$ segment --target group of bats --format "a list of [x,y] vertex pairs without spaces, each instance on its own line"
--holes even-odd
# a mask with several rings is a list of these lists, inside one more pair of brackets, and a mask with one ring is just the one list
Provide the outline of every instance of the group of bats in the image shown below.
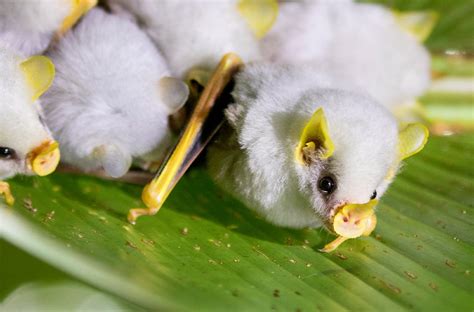
[[235,76],[231,102],[225,110],[226,123],[208,149],[208,167],[211,175],[219,185],[274,224],[291,228],[324,227],[339,237],[323,251],[330,251],[346,239],[370,234],[376,223],[374,207],[400,169],[403,160],[421,150],[429,137],[424,125],[395,117],[402,109],[413,107],[430,84],[430,55],[421,42],[428,34],[434,20],[421,13],[399,13],[377,5],[356,3],[350,0],[313,0],[279,3],[274,0],[109,0],[96,8],[96,0],[0,0],[0,181],[0,192],[7,204],[13,204],[14,198],[5,179],[20,174],[48,175],[54,171],[60,160],[86,171],[102,169],[111,177],[118,178],[127,173],[132,164],[144,165],[162,158],[177,138],[170,129],[169,118],[186,104],[190,95],[190,80],[205,87],[223,54],[234,52],[245,63]]

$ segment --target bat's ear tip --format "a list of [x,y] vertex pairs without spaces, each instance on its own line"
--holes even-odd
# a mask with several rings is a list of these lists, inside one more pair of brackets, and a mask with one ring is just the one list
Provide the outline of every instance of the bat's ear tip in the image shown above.
[[402,127],[399,133],[399,143],[398,147],[399,151],[399,156],[400,160],[402,160],[412,156],[422,150],[427,142],[429,136],[429,132],[426,126],[420,123],[411,123]]
[[186,102],[189,96],[189,89],[187,85],[181,80],[176,78],[170,77],[162,77],[159,82],[159,93],[162,100],[165,105],[168,109],[169,113],[172,114],[178,111]]
[[93,156],[98,160],[107,174],[108,175],[114,178],[118,178],[126,174],[131,166],[132,160],[131,155],[125,152],[114,144],[105,144],[95,148],[93,152]]

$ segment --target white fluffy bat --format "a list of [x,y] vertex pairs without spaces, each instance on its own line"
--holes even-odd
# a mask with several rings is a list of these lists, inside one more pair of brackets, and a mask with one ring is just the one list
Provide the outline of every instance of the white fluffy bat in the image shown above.
[[[400,106],[413,104],[418,96],[425,92],[430,82],[430,55],[415,36],[401,27],[412,20],[403,20],[401,15],[396,15],[387,9],[377,5],[356,3],[349,1],[310,0],[306,1],[281,3],[280,12],[274,27],[262,41],[262,51],[266,59],[278,63],[305,64],[313,66],[317,71],[320,66],[328,66],[334,71],[339,71],[359,89],[367,92],[380,103],[393,110]],[[432,18],[425,23],[427,27],[418,27],[420,37],[426,37],[429,27],[435,25]],[[415,16],[411,16],[414,22],[418,21]]]
[[173,74],[183,79],[187,78],[187,74],[192,70],[198,69],[207,73],[214,70],[222,56],[229,52],[235,52],[245,61],[255,60],[260,58],[258,39],[268,30],[276,16],[277,5],[275,1],[259,1],[269,10],[262,10],[265,14],[258,15],[259,8],[258,1],[224,0],[217,1],[175,0],[109,0],[111,7],[116,10],[127,11],[134,15],[160,49],[169,63]]
[[166,62],[150,40],[135,24],[126,19],[106,13],[99,9],[94,9],[48,53],[57,67],[57,78],[43,100],[48,125],[60,143],[64,161],[85,170],[104,169],[111,177],[120,177],[128,171],[133,159],[159,158],[170,144],[171,133],[168,127],[168,116],[178,110],[185,102],[188,96],[188,89],[184,82],[171,77]]
[[32,1],[26,0],[0,0],[0,42],[7,44],[13,49],[20,51],[26,55],[40,54],[48,47],[55,34],[62,34],[74,24],[85,12],[96,4],[97,0],[36,0]]
[[[332,231],[336,231],[335,214],[357,208],[360,213],[370,211],[378,198],[383,195],[398,170],[403,159],[421,150],[427,140],[428,132],[421,124],[398,125],[391,113],[368,96],[341,89],[341,78],[329,72],[272,64],[248,64],[237,76],[233,93],[234,103],[227,109],[226,113],[230,126],[210,148],[208,161],[211,174],[223,188],[257,211],[269,221],[278,225],[296,228],[324,226]],[[346,221],[352,224],[350,237],[360,236],[366,227],[358,227],[360,219],[348,217]]]
[[[25,58],[7,48],[0,45],[0,112],[0,180],[9,178],[17,174],[36,174],[42,176],[46,175],[54,171],[59,161],[59,151],[57,143],[53,140],[47,127],[42,123],[39,97],[50,85],[54,77],[54,67],[50,60],[43,56],[37,56]],[[7,204],[13,204],[13,197],[10,191],[8,183],[0,181],[0,195],[5,197]]]

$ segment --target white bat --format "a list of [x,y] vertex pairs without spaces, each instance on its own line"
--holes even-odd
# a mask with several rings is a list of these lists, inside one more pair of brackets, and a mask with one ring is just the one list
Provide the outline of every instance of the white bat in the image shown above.
[[145,33],[129,20],[109,14],[100,9],[92,9],[75,28],[66,34],[48,54],[56,65],[57,77],[51,88],[44,97],[44,106],[48,126],[61,144],[61,149],[64,161],[84,170],[104,169],[110,177],[120,177],[126,173],[134,159],[159,159],[171,142],[171,134],[168,124],[168,116],[180,109],[187,99],[189,91],[185,83],[177,79],[171,77],[166,62]]
[[0,96],[0,196],[4,197],[7,204],[12,205],[14,201],[8,182],[2,181],[18,174],[30,175],[35,174],[42,176],[52,173],[58,164],[60,155],[57,142],[53,140],[47,128],[42,122],[39,98],[49,87],[54,77],[54,67],[50,60],[43,56],[35,56],[26,58],[0,45]]
[[429,53],[419,41],[427,37],[436,20],[435,15],[428,13],[395,13],[379,5],[357,3],[350,1],[310,0],[306,1],[282,3],[276,24],[261,42],[264,58],[277,63],[302,64],[314,66],[315,70],[322,66],[330,67],[332,71],[339,71],[359,89],[367,92],[380,103],[394,112],[404,107],[409,107],[416,103],[416,99],[426,91],[430,83],[431,74]]
[[55,35],[60,35],[67,31],[78,19],[97,3],[97,0],[36,0],[32,1],[26,0],[0,0],[0,42],[7,44],[13,49],[21,52],[26,55],[30,55],[39,54],[45,51]]

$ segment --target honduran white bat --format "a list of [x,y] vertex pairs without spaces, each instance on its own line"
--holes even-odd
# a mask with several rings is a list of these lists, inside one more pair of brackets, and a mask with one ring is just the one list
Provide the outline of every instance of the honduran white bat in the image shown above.
[[44,176],[53,172],[58,164],[60,156],[57,142],[54,141],[49,131],[42,121],[40,103],[38,99],[49,87],[54,77],[54,67],[50,60],[43,56],[35,56],[26,58],[11,50],[0,45],[0,96],[0,196],[4,197],[7,204],[12,205],[14,201],[9,185],[4,180],[19,174]]
[[165,60],[144,32],[129,20],[109,14],[100,9],[92,9],[72,31],[68,32],[48,54],[56,65],[58,76],[43,100],[48,125],[60,143],[64,161],[85,170],[104,169],[110,177],[120,177],[128,171],[133,159],[159,159],[171,142],[171,133],[168,126],[168,116],[178,110],[185,102],[188,96],[188,88],[184,82],[171,77]]

